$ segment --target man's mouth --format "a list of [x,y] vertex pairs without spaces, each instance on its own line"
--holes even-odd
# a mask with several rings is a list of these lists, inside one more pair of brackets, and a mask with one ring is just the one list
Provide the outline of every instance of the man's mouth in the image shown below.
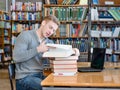
[[46,35],[49,36],[50,35],[47,31]]

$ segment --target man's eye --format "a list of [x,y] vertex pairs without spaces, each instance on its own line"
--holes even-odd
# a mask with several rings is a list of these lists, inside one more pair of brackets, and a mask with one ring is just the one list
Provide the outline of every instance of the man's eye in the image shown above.
[[54,28],[53,31],[54,32],[55,32]]
[[51,28],[53,27],[49,26],[50,29],[53,29]]

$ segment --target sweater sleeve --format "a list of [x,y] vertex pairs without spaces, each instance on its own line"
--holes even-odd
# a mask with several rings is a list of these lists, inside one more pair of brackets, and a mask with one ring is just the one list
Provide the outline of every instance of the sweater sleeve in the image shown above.
[[36,46],[35,48],[28,49],[28,47],[30,39],[30,35],[27,33],[23,31],[22,33],[21,31],[21,33],[17,38],[13,52],[13,58],[16,63],[21,62],[27,61],[28,60],[33,57],[37,54],[38,54]]

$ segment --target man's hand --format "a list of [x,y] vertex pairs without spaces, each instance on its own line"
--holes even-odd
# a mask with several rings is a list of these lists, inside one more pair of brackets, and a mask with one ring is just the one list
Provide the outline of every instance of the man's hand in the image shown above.
[[75,55],[78,56],[80,55],[80,53],[78,49],[77,48],[73,48],[74,52],[75,50]]
[[45,45],[45,41],[44,41],[37,47],[37,51],[40,52],[44,52],[48,51],[49,48]]

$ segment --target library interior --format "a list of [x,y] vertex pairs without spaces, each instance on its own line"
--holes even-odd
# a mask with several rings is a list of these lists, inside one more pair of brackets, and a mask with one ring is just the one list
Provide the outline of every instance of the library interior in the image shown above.
[[120,90],[120,0],[0,0],[0,89],[3,90]]

